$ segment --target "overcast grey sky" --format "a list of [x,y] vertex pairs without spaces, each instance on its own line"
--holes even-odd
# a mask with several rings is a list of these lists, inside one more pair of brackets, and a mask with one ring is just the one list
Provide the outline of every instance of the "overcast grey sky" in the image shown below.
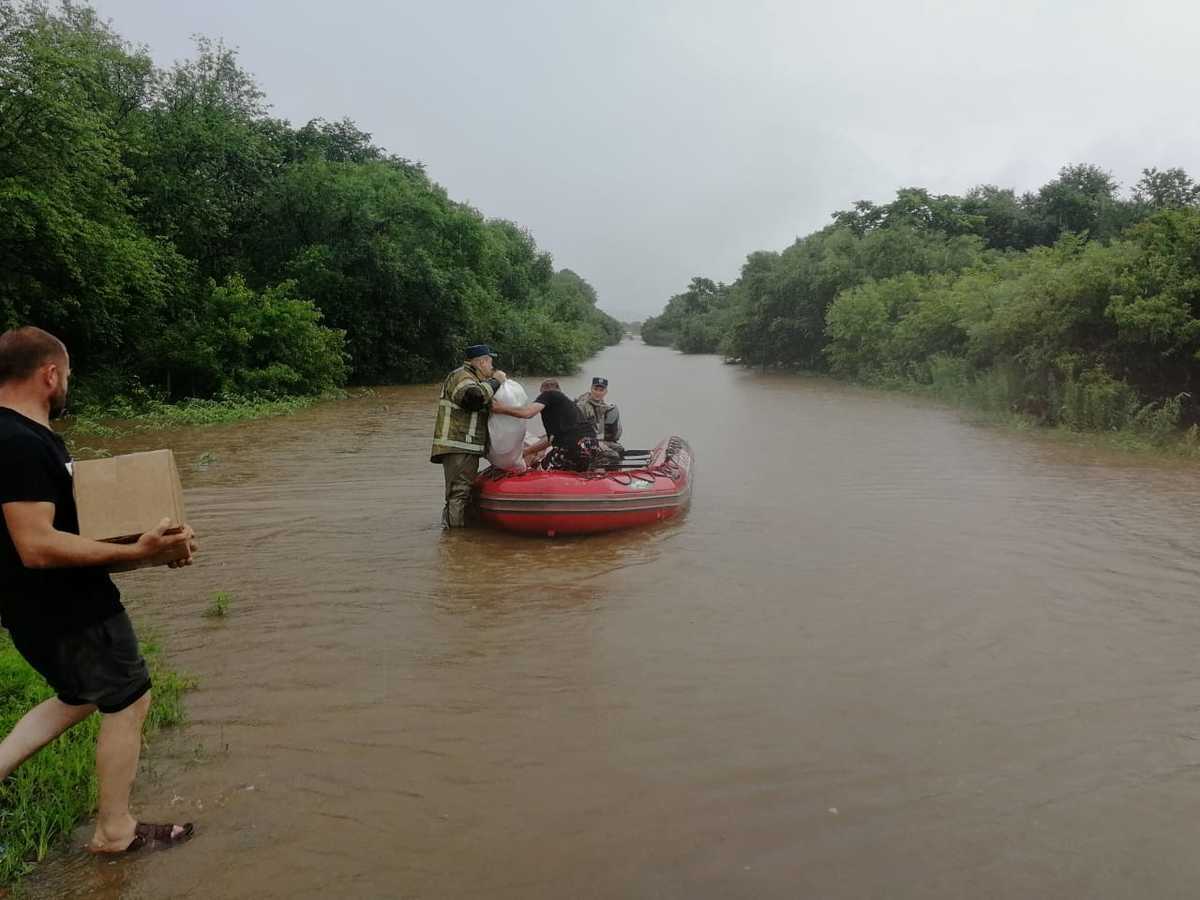
[[575,269],[598,289],[601,306],[624,320],[654,313],[695,274],[731,281],[753,249],[781,249],[857,199],[888,200],[901,185],[958,193],[979,182],[1030,190],[1050,179],[1063,164],[1093,161],[1130,186],[1144,166],[1181,166],[1200,177],[1200,115],[1196,114],[1200,5],[1194,0],[959,0],[955,2],[719,0],[412,2],[300,0],[97,0],[96,7],[126,39],[147,44],[161,65],[191,55],[193,33],[219,37],[240,50],[242,65],[256,76],[277,114],[300,125],[312,117],[351,118],[390,151],[421,161],[454,198],[526,226],[560,266]]

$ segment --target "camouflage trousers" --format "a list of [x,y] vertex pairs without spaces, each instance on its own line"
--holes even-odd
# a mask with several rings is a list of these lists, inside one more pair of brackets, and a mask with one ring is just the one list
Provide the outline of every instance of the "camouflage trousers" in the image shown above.
[[480,466],[480,455],[466,453],[443,454],[440,461],[443,467],[445,479],[445,504],[442,520],[444,526],[451,528],[465,527],[468,523],[472,486]]

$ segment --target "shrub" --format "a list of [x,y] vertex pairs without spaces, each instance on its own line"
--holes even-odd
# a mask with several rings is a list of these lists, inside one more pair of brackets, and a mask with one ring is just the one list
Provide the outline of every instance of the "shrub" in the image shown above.
[[1063,385],[1060,404],[1057,417],[1060,423],[1075,430],[1118,430],[1131,424],[1141,408],[1136,392],[1125,382],[1116,380],[1102,368],[1097,367],[1087,371],[1077,378],[1069,380]]

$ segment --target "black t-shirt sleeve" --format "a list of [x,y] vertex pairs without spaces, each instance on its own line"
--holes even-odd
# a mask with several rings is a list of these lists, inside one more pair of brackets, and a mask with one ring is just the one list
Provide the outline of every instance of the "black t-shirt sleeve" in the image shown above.
[[557,429],[557,419],[555,413],[555,409],[554,398],[552,392],[542,392],[534,399],[533,403],[542,405],[541,417],[543,428],[549,438],[553,439]]
[[60,465],[42,442],[31,436],[15,435],[0,443],[0,504],[14,502],[57,502],[59,489],[56,483],[54,466]]

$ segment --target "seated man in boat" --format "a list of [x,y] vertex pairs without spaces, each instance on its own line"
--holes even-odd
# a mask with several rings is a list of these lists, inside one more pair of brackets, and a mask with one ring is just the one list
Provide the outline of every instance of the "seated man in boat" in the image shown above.
[[607,402],[608,380],[603,377],[593,377],[590,391],[575,399],[576,404],[592,426],[598,440],[607,448],[619,454],[623,454],[623,448],[619,442],[622,432],[619,409],[615,404]]
[[576,405],[561,390],[557,380],[547,380],[542,383],[541,392],[533,402],[521,407],[513,407],[493,401],[491,409],[492,414],[502,414],[528,419],[540,413],[547,436],[526,450],[527,458],[536,456],[546,449],[550,448],[541,465],[545,468],[585,471],[591,469],[602,469],[618,465],[620,460],[619,454],[602,446],[595,436],[593,429]]

